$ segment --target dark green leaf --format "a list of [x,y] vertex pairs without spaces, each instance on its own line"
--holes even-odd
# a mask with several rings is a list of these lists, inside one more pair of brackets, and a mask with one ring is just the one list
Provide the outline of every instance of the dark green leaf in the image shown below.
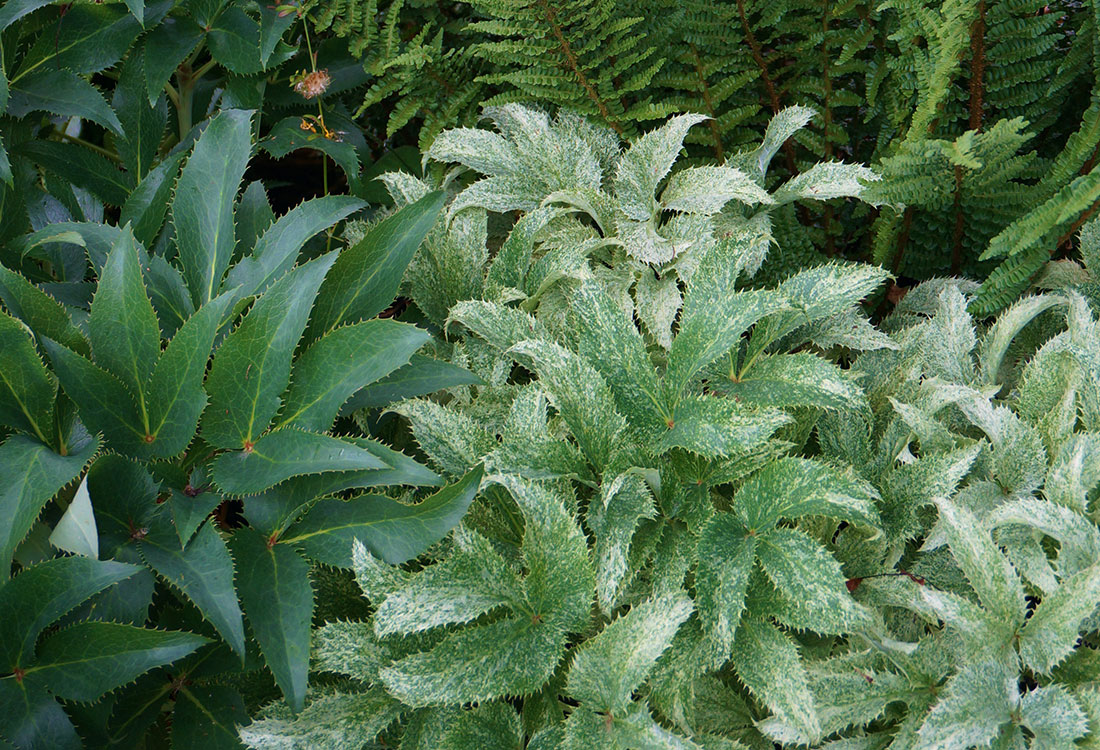
[[275,158],[279,159],[296,150],[305,148],[317,150],[328,156],[344,171],[350,182],[356,184],[359,171],[359,159],[355,147],[346,141],[327,138],[320,134],[301,129],[301,117],[294,116],[283,119],[274,126],[260,144],[262,148]]
[[141,567],[108,560],[102,561],[76,556],[59,558],[40,563],[25,570],[13,579],[0,586],[0,609],[6,614],[0,621],[0,671],[10,671],[11,666],[24,665],[30,661],[34,644],[42,630],[95,594],[139,572]]
[[0,423],[35,435],[44,443],[51,443],[54,436],[54,415],[57,386],[40,359],[28,330],[20,322],[0,311],[0,350],[3,354],[3,365],[0,369]]
[[176,176],[183,158],[183,153],[168,157],[147,172],[122,205],[119,221],[120,225],[131,224],[136,239],[147,246],[151,246],[164,222]]
[[147,53],[151,50],[153,54],[146,54],[144,70],[146,87],[149,104],[153,106],[179,64],[191,53],[203,38],[203,32],[190,18],[169,16],[146,36],[144,47]]
[[283,544],[271,544],[258,532],[248,527],[235,532],[230,544],[237,565],[238,587],[243,607],[266,662],[283,694],[294,711],[300,711],[304,702],[309,664],[311,619],[313,610],[313,595],[309,575],[309,564],[294,550]]
[[150,452],[147,427],[134,396],[119,379],[81,356],[49,339],[43,339],[42,343],[53,365],[53,369],[66,393],[75,403],[82,420],[89,429],[103,434],[111,448],[127,455],[136,456],[148,456]]
[[168,109],[165,97],[160,95],[152,105],[147,102],[144,67],[144,52],[139,49],[130,54],[122,68],[119,80],[114,91],[112,105],[122,123],[125,136],[116,142],[116,147],[128,171],[137,180],[142,180],[151,168],[168,121]]
[[17,20],[39,8],[49,5],[54,0],[11,0],[2,7],[0,7],[0,30],[4,30]]
[[257,22],[237,7],[231,6],[221,13],[207,35],[207,43],[213,58],[232,72],[238,75],[247,75],[259,72],[263,69],[260,52],[260,28]]
[[327,472],[356,471],[389,468],[368,450],[335,437],[291,428],[283,428],[269,433],[259,438],[251,450],[223,453],[212,464],[213,480],[223,492],[239,495],[256,494],[292,477]]
[[283,35],[294,23],[297,15],[293,13],[281,13],[272,6],[262,6],[260,10],[260,52],[261,64],[266,68],[273,52]]
[[87,490],[86,484],[82,482],[76,493],[50,535],[49,540],[50,544],[63,551],[95,559],[99,558],[99,545],[95,517]]
[[142,556],[157,573],[194,603],[232,649],[243,657],[245,648],[242,616],[234,587],[234,568],[232,559],[223,540],[211,524],[207,522],[187,545],[186,550],[180,548],[179,541],[174,531],[165,525],[155,526],[140,544]]
[[22,79],[18,86],[12,85],[7,115],[20,118],[33,111],[39,110],[66,117],[81,117],[97,123],[121,136],[123,127],[114,112],[97,89],[81,77],[67,70],[41,70]]
[[250,256],[243,259],[230,270],[223,288],[229,290],[238,287],[234,298],[239,299],[263,293],[273,281],[281,277],[294,266],[300,250],[308,239],[346,217],[364,205],[360,200],[344,196],[327,196],[304,202],[281,217],[260,235]]
[[31,254],[37,247],[53,243],[63,243],[83,247],[96,273],[100,273],[108,255],[114,244],[118,242],[122,235],[122,228],[94,222],[59,222],[47,226],[21,239],[19,244],[24,255]]
[[82,354],[89,354],[90,348],[82,333],[75,326],[65,308],[58,302],[19,274],[0,265],[0,298],[7,310],[31,327],[38,335],[51,338]]
[[374,317],[390,304],[397,292],[406,268],[416,250],[439,216],[444,202],[443,193],[432,193],[392,215],[373,227],[359,243],[340,254],[320,293],[307,338],[315,339],[342,324],[357,322]]
[[[235,212],[236,234],[236,245],[233,258],[237,261],[252,254],[258,239],[276,220],[269,202],[267,193],[261,181],[257,180],[249,183],[239,198]],[[237,270],[238,263],[234,263],[231,274]],[[231,288],[238,285],[230,282],[225,288]],[[289,270],[293,262],[282,271]],[[241,297],[249,296],[242,293]]]
[[294,269],[270,287],[253,306],[244,320],[226,339],[215,356],[207,383],[210,403],[203,417],[203,436],[215,447],[238,449],[254,444],[281,406],[280,396],[287,387],[293,352],[307,323],[314,300],[325,276],[335,259],[335,253],[330,253]]
[[18,153],[77,186],[85,189],[105,203],[116,206],[123,205],[133,187],[131,177],[105,158],[79,145],[45,140],[36,140],[22,144],[18,149]]
[[43,70],[66,69],[78,74],[98,73],[119,61],[141,30],[138,19],[114,5],[79,4],[70,8],[56,26],[56,32],[42,34],[10,76],[13,86],[27,76]]
[[183,324],[162,353],[147,389],[149,400],[149,433],[155,439],[151,447],[154,455],[165,457],[176,455],[186,448],[194,434],[206,402],[202,384],[216,333],[232,301],[231,295],[224,294],[209,302]]
[[352,542],[356,538],[376,557],[392,564],[404,562],[422,553],[426,548],[446,535],[462,518],[478,491],[483,472],[479,466],[456,482],[416,505],[406,505],[380,495],[364,495],[346,502],[334,499],[322,500],[286,532],[280,541],[301,546],[308,556],[320,562],[340,567],[350,567]]
[[390,320],[370,320],[336,329],[314,342],[295,362],[284,407],[278,421],[279,425],[292,425],[309,430],[326,430],[330,428],[342,405],[359,389],[382,378],[409,361],[409,357],[430,338],[427,332],[410,325]]
[[240,694],[232,688],[214,685],[208,687],[192,685],[181,689],[176,701],[172,734],[172,750],[239,750],[241,746],[236,727],[247,724],[249,717]]
[[127,227],[112,249],[104,266],[92,304],[88,326],[95,363],[122,381],[135,396],[143,414],[147,413],[146,384],[155,368],[160,351],[160,330],[156,316],[144,286],[138,252],[132,233]]
[[170,338],[194,314],[194,306],[180,271],[159,255],[149,255],[144,270],[144,275],[148,293],[158,317],[162,338]]
[[214,297],[231,258],[235,239],[233,215],[237,191],[244,173],[251,149],[251,112],[240,110],[223,110],[208,122],[180,175],[172,208],[172,213],[181,269],[196,304],[205,303]]
[[358,391],[341,409],[341,415],[347,415],[357,409],[379,407],[418,396],[429,394],[442,389],[463,385],[480,385],[484,382],[473,373],[461,367],[422,355],[414,354],[406,365],[396,370],[384,378]]
[[0,579],[9,573],[13,551],[28,532],[41,511],[52,497],[80,473],[99,447],[97,439],[85,437],[68,445],[68,455],[59,455],[40,443],[25,437],[17,435],[9,438],[0,447]]
[[191,633],[154,630],[115,623],[90,621],[77,624],[46,637],[38,649],[38,662],[26,670],[28,678],[44,683],[57,697],[79,701],[93,701],[108,692],[131,681],[150,669],[182,658],[209,641],[201,636]]
[[47,692],[45,687],[33,679],[20,682],[10,678],[0,680],[0,704],[5,710],[0,712],[0,734],[12,741],[19,750],[81,750],[83,744],[66,713],[53,697]]

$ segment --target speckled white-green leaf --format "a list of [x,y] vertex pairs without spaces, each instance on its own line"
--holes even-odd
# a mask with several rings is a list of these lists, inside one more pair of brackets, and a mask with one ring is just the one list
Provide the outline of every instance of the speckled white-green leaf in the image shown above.
[[451,310],[448,323],[459,323],[497,348],[505,350],[526,339],[537,339],[547,336],[541,324],[531,315],[520,310],[493,302],[471,300],[457,303]]
[[432,191],[432,186],[421,179],[404,172],[387,172],[380,175],[377,179],[381,181],[395,204],[399,208],[415,202]]
[[524,215],[514,226],[489,265],[486,275],[486,288],[491,292],[506,288],[520,289],[524,287],[525,277],[531,265],[536,236],[552,221],[566,213],[566,209],[553,206],[543,206]]
[[758,530],[772,527],[782,518],[794,519],[805,516],[823,516],[874,527],[879,523],[875,504],[878,494],[873,486],[850,471],[846,472],[814,460],[792,457],[786,457],[770,463],[747,480],[734,497],[734,508],[747,528]]
[[733,158],[734,163],[744,161],[755,169],[758,176],[763,178],[774,155],[790,137],[810,122],[817,113],[812,108],[801,106],[791,106],[780,111],[771,119],[767,127],[763,141],[759,147],[749,154]]
[[971,748],[988,746],[997,735],[1003,725],[1008,722],[1019,701],[1016,673],[996,661],[965,666],[944,685],[943,697],[934,707],[920,729],[916,750],[967,750]]
[[433,746],[434,750],[522,750],[524,746],[524,734],[519,714],[510,704],[502,701],[497,701],[461,711],[447,729],[439,744]]
[[863,390],[841,369],[818,355],[808,352],[761,355],[735,380],[720,383],[721,390],[737,397],[741,402],[760,406],[779,407],[814,407],[826,409],[866,409],[867,403]]
[[687,396],[679,399],[667,428],[659,433],[655,449],[660,454],[675,448],[681,448],[704,457],[714,459],[749,451],[760,446],[778,429],[792,420],[788,415],[778,410],[749,408],[741,405],[733,398],[705,395],[701,396]]
[[666,273],[659,278],[652,272],[643,272],[637,282],[635,299],[638,316],[646,330],[663,349],[668,350],[672,343],[672,328],[682,304],[682,297],[677,276],[672,273]]
[[661,127],[651,131],[634,141],[618,162],[614,183],[620,209],[628,217],[636,221],[649,221],[657,208],[655,194],[657,187],[671,169],[682,147],[683,140],[690,127],[708,118],[697,114],[683,114],[671,118]]
[[543,685],[552,675],[563,654],[566,636],[558,627],[525,614],[517,617],[465,628],[452,633],[431,650],[408,656],[380,670],[380,678],[388,691],[407,705],[415,707],[485,701],[496,697],[530,694]]
[[240,729],[240,740],[252,750],[345,750],[375,743],[378,734],[397,719],[404,707],[379,688],[362,693],[326,693],[312,697],[302,712],[295,717],[284,703],[269,707],[262,718]]
[[780,284],[778,290],[789,302],[796,312],[791,314],[792,319],[800,323],[815,321],[846,311],[880,286],[890,275],[884,269],[868,264],[848,264],[830,263],[800,271]]
[[1074,650],[1078,642],[1082,621],[1094,612],[1100,604],[1100,561],[1064,579],[1054,592],[1044,596],[1019,633],[1019,644],[1021,659],[1026,666],[1039,674],[1047,674]]
[[860,197],[865,189],[865,183],[882,179],[874,171],[862,165],[836,162],[819,162],[806,171],[790,179],[776,190],[773,195],[774,200],[778,205],[800,199],[823,200],[844,197]]
[[429,158],[442,162],[456,162],[484,174],[504,174],[514,170],[519,160],[519,153],[514,144],[499,134],[482,129],[468,128],[454,128],[442,131],[435,139],[426,154]]
[[594,574],[589,559],[587,540],[577,523],[568,512],[562,499],[545,485],[511,476],[499,476],[491,479],[503,485],[517,502],[525,521],[522,554],[527,572],[525,610],[529,616],[567,630],[572,630],[587,622],[594,598]]
[[1024,694],[1020,701],[1020,714],[1021,722],[1028,730],[1032,737],[1029,747],[1033,750],[1056,750],[1075,747],[1075,741],[1085,736],[1089,729],[1089,724],[1086,715],[1077,701],[1066,689],[1058,685],[1049,685],[1036,688]]
[[577,649],[568,675],[567,692],[590,709],[609,712],[615,715],[624,713],[633,693],[647,677],[659,657],[668,647],[677,630],[694,609],[691,599],[682,591],[633,606],[628,613],[619,617]]
[[998,375],[1011,343],[1024,327],[1043,311],[1064,303],[1064,299],[1054,295],[1036,295],[1020,299],[998,316],[994,324],[982,337],[979,352],[980,371],[986,384],[999,382]]
[[782,295],[766,290],[734,291],[738,268],[729,248],[722,244],[717,244],[705,254],[694,274],[685,298],[679,331],[672,344],[665,380],[666,399],[673,405],[701,370],[729,351],[747,329],[759,320],[788,306]]
[[838,659],[836,664],[829,664],[821,668],[810,668],[809,672],[812,690],[818,702],[818,712],[823,734],[831,734],[851,727],[864,726],[881,717],[889,704],[896,701],[909,703],[918,692],[904,676],[886,670],[862,669],[848,661]]
[[596,573],[596,589],[599,602],[605,612],[610,612],[617,604],[621,586],[628,571],[629,564],[628,555],[635,530],[643,519],[654,517],[656,510],[653,494],[645,480],[638,472],[627,471],[621,474],[611,481],[602,483],[600,500],[590,502],[586,521],[595,538],[594,553]]
[[647,750],[700,750],[700,746],[693,742],[664,728],[655,722],[644,704],[634,703],[625,714],[609,716],[582,709],[575,710],[564,724],[564,735],[559,750]]
[[468,416],[452,408],[427,400],[409,400],[394,406],[389,409],[409,419],[416,442],[439,469],[451,475],[461,475],[480,462],[481,458],[496,446],[496,440]]
[[994,617],[1004,622],[1017,625],[1021,624],[1026,607],[1025,594],[1017,573],[1006,558],[992,541],[986,526],[978,521],[970,511],[944,499],[938,499],[937,505],[944,522],[948,545],[956,562],[977,594],[984,608]]
[[466,623],[499,607],[507,606],[523,595],[518,576],[497,553],[487,539],[476,532],[459,525],[453,534],[457,551],[444,561],[427,567],[413,577],[400,589],[390,594],[377,608],[374,619],[376,634],[381,637],[394,633],[406,634],[454,623]]
[[713,214],[719,212],[731,199],[750,205],[774,203],[770,195],[745,173],[738,169],[726,166],[701,166],[679,170],[670,179],[661,196],[661,201],[663,209],[692,213]]
[[605,466],[627,423],[617,408],[609,388],[596,369],[586,360],[554,343],[526,340],[514,345],[509,351],[523,364],[536,373],[589,461],[600,470]]
[[311,641],[311,668],[316,671],[345,674],[368,684],[377,682],[378,671],[385,661],[387,654],[375,635],[370,622],[352,621],[331,621],[313,631]]
[[609,387],[618,408],[633,428],[644,434],[652,434],[669,418],[659,398],[657,377],[646,351],[643,339],[634,324],[596,282],[582,283],[574,298],[573,309],[577,323],[578,353],[595,367]]
[[1061,448],[1049,467],[1043,487],[1043,494],[1048,500],[1084,513],[1087,506],[1087,495],[1100,481],[1100,435],[1078,433],[1072,436]]
[[357,583],[367,598],[377,607],[388,595],[406,585],[412,574],[396,566],[387,564],[372,555],[361,541],[355,539],[352,544],[352,568]]
[[816,740],[821,732],[814,698],[810,689],[809,680],[796,645],[787,635],[768,622],[749,618],[742,621],[733,644],[732,664],[735,671],[745,685],[772,713],[812,740]]
[[899,344],[873,325],[859,307],[853,306],[843,311],[818,320],[796,329],[787,340],[793,345],[797,345],[808,342],[824,350],[836,347],[841,347],[857,351],[865,351],[883,349],[900,349]]
[[696,604],[713,665],[721,665],[728,658],[744,607],[748,583],[755,564],[757,537],[748,535],[746,527],[732,514],[723,512],[712,517],[700,532],[697,550],[698,565],[695,572]]

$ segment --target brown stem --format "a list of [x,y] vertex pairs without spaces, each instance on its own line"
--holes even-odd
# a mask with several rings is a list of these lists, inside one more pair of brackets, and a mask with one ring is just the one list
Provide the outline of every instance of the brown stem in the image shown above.
[[552,31],[559,44],[565,60],[565,64],[575,75],[589,97],[595,104],[603,119],[619,134],[623,134],[622,126],[613,120],[610,111],[584,73],[575,54],[572,50],[569,41],[565,38],[562,27],[556,21],[558,10],[549,4],[548,0],[538,0]]
[[978,7],[978,16],[975,20],[971,32],[971,74],[969,86],[969,129],[981,131],[983,116],[984,73],[986,68],[985,47],[985,0],[979,0]]
[[[830,106],[830,99],[832,87],[828,49],[829,25],[829,6],[830,0],[823,0],[822,31],[823,29],[822,48],[823,93],[824,143],[826,161],[832,161],[833,151],[831,140],[832,112]],[[827,203],[824,207],[824,228],[826,247],[826,255],[832,257],[836,251],[834,240],[831,233],[833,214],[833,207]]]
[[901,265],[904,254],[906,250],[912,223],[914,213],[912,207],[905,209],[903,217],[903,224],[901,232],[898,238],[898,245],[891,264],[891,272],[896,276]]
[[705,74],[702,68],[702,63],[697,46],[691,42],[690,47],[692,52],[696,73],[700,82],[702,96],[710,117],[709,125],[714,143],[716,157],[719,162],[725,162],[721,133],[716,119],[714,106],[710,95],[710,91]]

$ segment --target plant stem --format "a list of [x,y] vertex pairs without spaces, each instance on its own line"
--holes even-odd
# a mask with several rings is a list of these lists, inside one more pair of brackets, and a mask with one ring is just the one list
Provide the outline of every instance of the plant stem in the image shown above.
[[54,131],[60,138],[69,142],[77,144],[87,148],[117,163],[121,163],[122,159],[119,155],[109,150],[80,138],[61,131]]

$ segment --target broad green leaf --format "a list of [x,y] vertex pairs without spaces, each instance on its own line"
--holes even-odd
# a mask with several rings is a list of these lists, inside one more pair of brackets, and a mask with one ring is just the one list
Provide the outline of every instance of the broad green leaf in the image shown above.
[[[103,223],[83,221],[69,221],[50,224],[38,231],[24,237],[18,243],[24,256],[33,255],[36,248],[53,243],[65,243],[83,247],[95,273],[100,273],[113,246],[122,239],[123,233],[122,228]],[[87,306],[85,301],[82,306]]]
[[846,587],[846,578],[838,562],[816,541],[798,529],[778,528],[759,535],[756,547],[756,555],[762,569],[786,603],[788,611],[809,629],[824,633],[843,633],[866,621],[866,616],[851,597]]
[[120,380],[83,357],[49,339],[43,339],[42,344],[52,362],[54,371],[67,395],[75,402],[83,423],[91,430],[102,433],[111,448],[127,455],[147,457],[151,451],[147,422],[134,396]]
[[357,409],[374,408],[425,395],[444,389],[464,385],[483,385],[481,378],[464,368],[423,355],[413,354],[408,363],[376,382],[356,392],[340,411],[341,416],[346,416]]
[[153,455],[164,457],[175,456],[185,449],[191,441],[207,401],[202,385],[217,330],[232,301],[231,294],[223,294],[204,305],[182,325],[161,354],[148,385],[150,433],[154,439],[151,445]]
[[212,474],[215,483],[225,493],[236,495],[256,494],[292,477],[327,472],[356,471],[387,468],[386,464],[369,451],[345,440],[324,434],[309,432],[292,427],[275,430],[259,438],[251,449],[223,453],[213,461]]
[[0,579],[8,574],[15,549],[23,539],[49,500],[81,472],[99,448],[98,440],[86,436],[72,441],[68,446],[67,455],[59,455],[43,445],[23,436],[16,435],[8,438],[0,447]]
[[229,6],[222,11],[208,31],[207,44],[214,59],[230,71],[238,75],[247,75],[257,73],[263,69],[259,48],[260,30],[259,24],[240,8],[235,6]]
[[239,299],[263,293],[270,285],[293,267],[306,241],[364,206],[363,201],[347,196],[327,196],[303,202],[282,216],[259,235],[250,255],[244,258],[230,270],[223,285],[224,290],[236,289],[234,298]]
[[663,453],[675,448],[681,448],[708,458],[725,457],[757,448],[781,427],[791,421],[789,416],[777,410],[745,408],[732,398],[703,395],[682,397],[678,400],[669,422],[655,445],[655,450]]
[[572,303],[578,326],[579,354],[595,367],[609,387],[619,410],[637,430],[652,434],[670,418],[659,399],[656,374],[645,349],[644,341],[633,323],[602,286],[593,281],[581,285]]
[[565,642],[565,633],[548,623],[532,621],[530,616],[517,619],[504,619],[490,624],[474,626],[452,633],[430,651],[413,654],[381,669],[380,677],[387,690],[404,703],[414,707],[484,701],[504,695],[526,695],[536,690],[549,680],[561,658]]
[[237,585],[243,607],[265,660],[288,703],[296,711],[301,710],[305,697],[309,664],[311,619],[313,610],[313,593],[309,576],[309,565],[297,552],[283,544],[272,544],[254,529],[244,528],[234,534],[230,543],[237,570]]
[[291,384],[277,424],[294,426],[309,430],[328,430],[344,403],[359,389],[382,378],[407,363],[411,355],[430,338],[427,332],[410,325],[383,319],[366,321],[338,328],[312,343],[294,363],[291,375]]
[[1017,674],[996,661],[965,666],[944,685],[944,695],[932,710],[919,730],[919,741],[916,746],[920,750],[968,750],[973,747],[987,746],[997,735],[1003,725],[1009,721],[1018,701]]
[[21,275],[0,265],[0,299],[11,314],[24,322],[38,335],[56,340],[78,353],[87,355],[90,351],[89,345],[80,331],[74,324],[67,310],[56,300],[28,281]]
[[99,540],[95,516],[89,496],[86,477],[81,483],[68,507],[50,535],[50,543],[61,550],[94,559],[99,558]]
[[20,322],[0,311],[0,349],[4,357],[4,365],[0,370],[0,424],[33,434],[44,443],[52,442],[57,385],[39,358],[28,330]]
[[238,750],[240,743],[238,728],[246,724],[249,718],[243,700],[237,690],[231,687],[215,685],[204,686],[189,685],[181,688],[176,698],[173,714],[172,737],[172,750]]
[[715,384],[715,389],[728,394],[747,404],[769,407],[812,407],[828,409],[867,409],[866,399],[862,390],[840,368],[821,357],[809,352],[790,354],[763,355],[735,379]]
[[[644,703],[634,703],[629,706],[626,713],[611,716],[582,709],[574,711],[564,725],[564,737],[560,745],[554,746],[562,750],[586,750],[599,747],[603,750],[700,750],[712,748],[710,744],[699,745],[663,727],[655,721]],[[730,748],[743,747],[731,743]]]
[[350,567],[353,540],[359,540],[375,556],[391,564],[404,562],[417,556],[448,533],[462,518],[478,491],[483,471],[478,467],[453,484],[415,505],[406,505],[380,495],[363,495],[348,501],[329,499],[318,502],[295,524],[286,531],[280,541],[301,547],[309,557],[323,563],[340,567]]
[[333,265],[336,253],[329,253],[298,267],[273,284],[253,306],[243,321],[224,341],[214,358],[206,386],[211,401],[203,415],[203,437],[215,447],[241,449],[253,444],[266,429],[281,406],[280,396],[287,387],[293,353],[309,318],[311,308],[325,275]]
[[594,637],[587,640],[577,649],[568,675],[567,692],[591,709],[604,711],[614,715],[625,711],[635,690],[643,683],[659,657],[669,646],[675,633],[694,609],[691,599],[682,591],[634,605],[628,613],[617,618]]
[[1047,674],[1063,660],[1072,653],[1077,644],[1082,621],[1094,612],[1100,599],[1100,565],[1095,564],[1064,579],[1055,591],[1044,596],[1019,633],[1019,644],[1021,659],[1027,667],[1041,674]]
[[1021,625],[1026,609],[1025,593],[1019,577],[1008,560],[994,543],[985,526],[967,509],[943,497],[937,501],[951,553],[959,567],[977,594],[983,606],[998,621],[1012,625]]
[[231,258],[235,240],[233,218],[236,195],[249,157],[251,145],[251,112],[240,110],[223,110],[211,120],[197,141],[177,183],[172,209],[179,264],[196,305],[207,302],[215,296]]
[[756,557],[757,538],[748,534],[746,529],[731,513],[717,513],[701,530],[696,554],[699,561],[696,571],[696,604],[703,629],[716,663],[724,663],[729,655],[745,604],[746,593]]
[[359,243],[341,253],[321,290],[306,338],[315,339],[342,324],[353,323],[372,318],[389,306],[397,292],[405,270],[417,249],[438,218],[445,196],[437,191],[398,211],[374,226]]
[[820,733],[814,698],[810,690],[807,673],[801,661],[797,646],[790,638],[768,622],[749,618],[742,621],[733,644],[733,667],[747,688],[778,717],[812,739],[816,739]]
[[1030,747],[1036,750],[1069,747],[1076,747],[1075,742],[1090,733],[1090,722],[1075,697],[1061,685],[1054,684],[1036,688],[1025,693],[1020,699],[1019,714],[1021,722],[1032,736]]
[[276,706],[264,712],[259,719],[240,729],[240,739],[246,746],[255,750],[269,750],[273,748],[308,748],[312,750],[345,750],[364,747],[375,743],[379,734],[398,718],[405,708],[379,687],[365,692],[320,694],[313,696],[298,717],[284,707]]
[[571,430],[579,446],[591,463],[599,469],[605,467],[626,426],[625,420],[616,407],[612,394],[606,383],[589,361],[553,343],[528,340],[519,342],[509,351],[523,364],[537,373],[542,384],[552,396],[562,417]]
[[245,646],[242,616],[234,586],[234,570],[233,561],[222,538],[211,524],[207,522],[184,549],[180,549],[179,541],[174,531],[167,527],[155,526],[140,543],[141,554],[148,565],[169,584],[193,602],[231,648],[243,658]]
[[173,662],[186,656],[209,640],[193,633],[154,630],[114,623],[90,621],[71,626],[46,637],[38,648],[38,661],[26,670],[28,679],[32,678],[45,684],[55,696],[70,700],[92,701],[112,690],[131,681],[154,667]]
[[522,588],[517,574],[493,548],[489,541],[475,532],[459,526],[453,536],[458,551],[442,562],[429,566],[409,579],[401,588],[391,593],[378,605],[374,618],[375,632],[380,638],[395,633],[405,635],[449,624],[467,623],[494,609],[522,601]]
[[21,18],[37,9],[50,4],[54,0],[12,0],[0,8],[0,30],[6,29],[13,23]]
[[84,746],[71,721],[61,706],[42,684],[33,680],[21,682],[9,678],[0,681],[0,704],[6,708],[0,714],[0,732],[6,738],[10,738],[18,750],[81,750]]
[[10,672],[10,667],[29,663],[35,642],[42,630],[87,599],[114,584],[126,579],[141,571],[140,567],[110,560],[100,561],[82,557],[62,557],[43,562],[26,569],[13,579],[0,585],[0,607],[6,616],[0,620],[0,668]]
[[18,84],[11,87],[7,116],[21,118],[33,111],[43,111],[65,117],[82,117],[103,126],[118,135],[122,135],[122,125],[118,118],[101,94],[93,85],[71,71],[60,69],[43,69],[23,78]]
[[[237,201],[235,212],[235,230],[236,244],[234,250],[234,263],[229,273],[232,274],[240,264],[246,262],[253,252],[258,240],[275,222],[276,218],[270,204],[267,192],[261,181],[257,180],[248,183]],[[222,288],[229,289],[237,286],[228,276]],[[293,266],[295,259],[293,255],[283,272]],[[287,215],[294,212],[293,208]]]
[[267,68],[269,60],[283,34],[295,23],[294,13],[286,14],[278,12],[276,8],[265,8],[260,8],[260,60],[263,68]]
[[114,245],[103,268],[92,304],[88,325],[94,358],[97,364],[120,380],[136,397],[147,427],[147,383],[156,366],[160,351],[160,330],[154,310],[144,287],[138,251],[132,234],[127,227]]
[[734,508],[746,526],[757,531],[772,527],[782,518],[793,519],[805,516],[823,516],[874,527],[878,526],[878,515],[874,504],[878,496],[873,486],[856,476],[813,460],[791,457],[785,457],[768,464],[765,468],[751,476],[738,491],[734,500]]
[[168,121],[168,109],[166,99],[160,96],[152,105],[147,102],[144,68],[144,50],[138,49],[129,56],[123,65],[118,83],[115,89],[112,104],[123,125],[125,136],[117,142],[117,148],[130,174],[137,180],[143,180],[153,164]]

